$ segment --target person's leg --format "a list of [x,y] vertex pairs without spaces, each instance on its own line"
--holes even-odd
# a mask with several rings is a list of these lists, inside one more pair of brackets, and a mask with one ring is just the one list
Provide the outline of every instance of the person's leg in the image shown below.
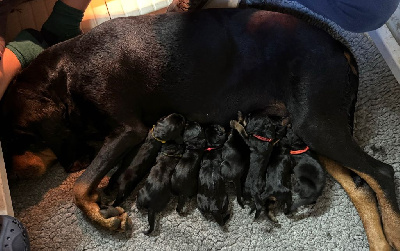
[[373,0],[303,0],[292,0],[300,3],[311,10],[331,20],[346,30],[354,32],[362,32],[374,30],[383,25],[390,17],[394,12],[399,4],[399,0],[381,0],[379,1]]
[[84,0],[80,1],[74,0],[60,0],[55,3],[52,13],[42,27],[41,32],[43,36],[50,46],[74,37],[81,34],[80,25],[83,18],[84,12],[91,0]]
[[[44,49],[51,45],[51,42],[60,42],[73,37],[81,33],[79,28],[81,20],[82,20],[84,11],[90,2],[90,0],[59,0],[56,4],[52,13],[49,18],[43,26],[45,31],[42,30],[41,34],[31,30],[24,30],[17,36],[16,41],[10,42],[4,52],[4,55],[0,53],[1,58],[0,61],[0,100],[3,95],[10,82],[21,69],[26,66]],[[4,42],[5,24],[1,23],[4,18],[5,21],[9,11],[16,5],[12,4],[7,12],[4,8],[0,10],[0,52],[3,52],[2,46]],[[0,2],[0,7],[5,7],[2,4],[14,1],[15,0],[2,0],[5,2]],[[51,41],[47,41],[48,38],[52,39]],[[47,36],[42,35],[47,32]],[[21,1],[22,0],[18,0],[14,3]]]

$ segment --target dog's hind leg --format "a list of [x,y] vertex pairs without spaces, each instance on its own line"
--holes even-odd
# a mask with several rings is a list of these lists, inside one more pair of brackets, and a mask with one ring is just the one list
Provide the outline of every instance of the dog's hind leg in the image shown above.
[[380,217],[373,192],[368,188],[364,186],[360,187],[354,181],[349,170],[341,166],[335,162],[327,158],[321,156],[320,159],[327,171],[335,180],[339,182],[351,199],[357,210],[363,223],[370,246],[370,250],[390,250],[390,247],[386,239],[382,229]]
[[97,188],[99,183],[112,168],[118,163],[129,148],[138,144],[146,137],[148,129],[140,124],[133,126],[123,126],[117,130],[105,140],[105,143],[93,161],[77,180],[74,185],[73,191],[75,196],[75,203],[91,220],[106,228],[113,230],[125,231],[126,225],[120,225],[125,222],[129,224],[130,220],[126,213],[119,216],[113,217],[106,219],[101,215],[99,206],[96,202],[98,199]]
[[[347,121],[333,115],[331,118],[324,118],[325,121],[334,121],[334,123],[319,122],[315,118],[313,122],[317,125],[316,127],[302,126],[297,128],[296,132],[310,147],[314,151],[335,161],[344,167],[353,171],[366,181],[376,194],[382,218],[383,228],[386,238],[390,245],[400,251],[400,213],[396,199],[394,177],[394,171],[392,167],[373,158],[364,152],[356,143],[352,137],[347,125]],[[358,199],[360,196],[368,201],[370,197],[365,191],[354,189],[348,189],[349,196],[356,202],[355,204],[366,227],[374,229],[367,232],[371,248],[379,248],[385,241],[380,233],[380,223],[374,218],[369,219],[365,216],[374,211],[373,215],[378,215],[377,209],[371,202],[363,204],[362,200]],[[338,165],[334,165],[330,170],[339,170]],[[334,112],[326,111],[330,114],[338,114]],[[348,177],[352,182],[353,180],[348,173]],[[372,211],[367,214],[366,211]]]

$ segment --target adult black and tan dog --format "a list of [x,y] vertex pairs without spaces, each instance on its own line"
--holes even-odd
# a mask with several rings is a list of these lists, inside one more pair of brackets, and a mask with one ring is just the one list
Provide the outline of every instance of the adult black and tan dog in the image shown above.
[[[16,158],[22,158],[27,151],[39,152],[49,146],[63,166],[69,166],[77,160],[74,149],[80,142],[96,137],[104,140],[96,156],[74,185],[74,193],[77,206],[92,220],[105,227],[112,229],[120,228],[121,216],[105,219],[99,212],[96,189],[102,178],[120,161],[130,148],[142,142],[151,126],[160,117],[175,112],[182,114],[188,119],[204,124],[216,123],[225,125],[236,116],[238,110],[245,112],[272,107],[281,108],[288,113],[295,133],[314,151],[323,157],[321,161],[331,175],[340,182],[356,205],[365,227],[371,248],[379,250],[388,249],[390,244],[400,250],[400,212],[396,198],[393,168],[367,155],[354,141],[349,128],[349,122],[354,111],[358,84],[357,67],[348,49],[325,32],[290,15],[252,9],[216,9],[187,13],[176,13],[115,19],[98,26],[88,33],[52,47],[42,53],[16,79],[3,98],[1,112],[2,142],[7,149],[8,165]],[[380,213],[371,193],[357,188],[351,178],[351,171],[355,172],[367,182],[375,192],[380,209]],[[23,162],[26,167],[32,167],[28,160]]]

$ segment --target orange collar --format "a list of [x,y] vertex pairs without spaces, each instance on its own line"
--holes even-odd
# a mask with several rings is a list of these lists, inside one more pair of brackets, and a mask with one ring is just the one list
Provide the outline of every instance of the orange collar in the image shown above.
[[268,138],[254,134],[252,136],[262,141],[266,142],[270,142],[273,140],[270,138]]
[[294,155],[298,155],[308,151],[309,149],[309,148],[307,145],[306,148],[299,150],[292,150],[291,149],[290,154]]

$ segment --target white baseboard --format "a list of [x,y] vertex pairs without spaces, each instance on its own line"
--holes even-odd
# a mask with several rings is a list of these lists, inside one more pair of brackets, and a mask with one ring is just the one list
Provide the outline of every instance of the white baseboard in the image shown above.
[[387,25],[383,25],[382,27],[374,31],[368,32],[368,34],[374,42],[394,75],[398,83],[400,83],[400,46],[392,34]]

